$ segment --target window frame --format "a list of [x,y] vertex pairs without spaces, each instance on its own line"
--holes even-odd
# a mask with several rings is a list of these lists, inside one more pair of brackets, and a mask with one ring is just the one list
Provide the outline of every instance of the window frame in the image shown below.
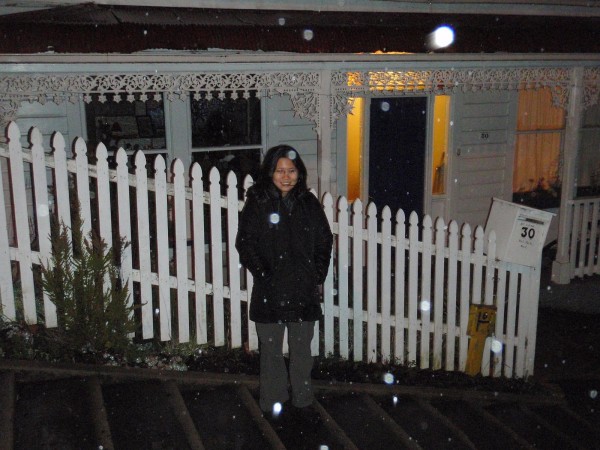
[[[520,90],[517,99],[518,103],[517,112],[517,122],[515,128],[515,159],[513,162],[512,198],[513,202],[541,209],[555,208],[560,205],[560,190],[563,183],[561,169],[563,163],[566,125],[566,113],[563,109],[562,124],[561,129],[551,124],[545,127],[541,127],[537,123],[536,128],[524,129],[519,129],[519,125],[520,105],[521,101],[520,96],[522,92],[531,92],[528,90]],[[518,140],[520,136],[534,136],[539,137],[551,134],[558,134],[559,138],[559,142],[557,166],[557,181],[552,184],[546,180],[550,187],[546,189],[541,183],[544,177],[538,177],[538,180],[534,180],[535,188],[525,191],[519,190],[515,190],[514,181],[514,174],[518,170],[516,157]],[[543,88],[532,91],[538,93],[543,92]],[[550,107],[555,107],[551,102]]]
[[[189,101],[188,109],[189,113],[189,118],[188,127],[190,131],[189,140],[190,138],[190,159],[192,163],[195,161],[195,155],[200,155],[204,153],[222,152],[225,153],[233,151],[236,152],[246,150],[250,151],[255,150],[259,150],[259,164],[261,164],[267,149],[266,114],[266,103],[265,99],[267,98],[260,89],[256,89],[256,97],[259,101],[260,109],[260,144],[236,145],[210,146],[200,147],[191,145],[193,141],[192,134],[193,129],[192,106],[194,92],[190,92],[188,97]],[[239,186],[244,180],[238,180]],[[220,91],[227,91],[226,88]]]

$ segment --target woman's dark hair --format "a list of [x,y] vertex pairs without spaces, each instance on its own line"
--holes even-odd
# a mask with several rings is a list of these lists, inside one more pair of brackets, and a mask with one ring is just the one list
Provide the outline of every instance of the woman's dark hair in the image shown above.
[[292,161],[298,172],[298,180],[293,190],[289,193],[294,196],[300,193],[308,190],[307,183],[307,170],[298,152],[292,147],[288,145],[279,145],[269,149],[266,154],[260,167],[259,173],[256,184],[258,188],[267,190],[273,185],[272,178],[280,158],[288,158]]

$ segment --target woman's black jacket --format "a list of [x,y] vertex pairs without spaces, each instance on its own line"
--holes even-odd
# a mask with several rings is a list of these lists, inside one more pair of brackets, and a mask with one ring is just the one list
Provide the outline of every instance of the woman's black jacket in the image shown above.
[[241,263],[252,273],[254,280],[250,308],[250,319],[256,322],[268,323],[285,322],[312,321],[319,320],[322,315],[318,287],[326,278],[331,256],[333,238],[328,221],[318,200],[310,191],[295,193],[290,192],[284,200],[274,186],[264,190],[254,186],[249,189],[246,202],[241,214],[236,243]]

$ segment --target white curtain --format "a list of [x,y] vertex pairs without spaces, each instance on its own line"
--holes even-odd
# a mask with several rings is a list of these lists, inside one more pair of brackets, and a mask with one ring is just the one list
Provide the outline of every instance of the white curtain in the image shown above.
[[550,90],[546,88],[537,90],[522,90],[519,94],[517,137],[515,153],[513,181],[513,192],[531,191],[539,188],[546,189],[559,184],[562,133],[565,125],[565,116],[563,108],[553,107]]

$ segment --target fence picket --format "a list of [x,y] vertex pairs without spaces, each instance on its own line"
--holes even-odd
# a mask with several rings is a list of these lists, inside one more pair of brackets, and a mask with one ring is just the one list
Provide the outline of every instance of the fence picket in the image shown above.
[[[135,153],[135,174],[136,196],[137,228],[139,268],[139,282],[140,300],[142,316],[142,335],[145,340],[154,337],[153,328],[153,311],[151,271],[150,234],[149,217],[148,186],[145,155],[141,150]],[[163,308],[166,300],[161,297],[159,308]]]
[[592,211],[591,216],[592,217],[590,225],[588,258],[587,262],[586,273],[588,275],[593,275],[596,271],[598,261],[599,249],[598,241],[599,233],[598,229],[600,221],[600,202],[596,201],[593,201],[588,204]]
[[[43,140],[41,133],[37,128],[33,128],[30,133],[32,164],[32,174],[34,191],[35,207],[35,214],[37,222],[37,232],[39,245],[40,259],[40,263],[47,268],[51,268],[51,241],[48,237],[50,236],[50,211],[48,195],[48,191],[47,170],[45,158],[45,152],[42,144]],[[46,327],[57,327],[57,316],[56,307],[54,303],[50,301],[47,293],[42,291],[43,298],[44,320]]]
[[156,266],[158,282],[157,290],[158,292],[160,339],[163,341],[171,340],[173,333],[171,319],[172,321],[170,278],[170,255],[168,237],[168,223],[169,213],[167,192],[166,169],[165,159],[161,155],[157,155],[154,164],[154,208],[156,236]]
[[76,160],[76,177],[77,197],[79,201],[81,220],[82,234],[87,240],[90,236],[90,233],[92,229],[92,220],[89,183],[89,170],[87,152],[87,147],[85,141],[79,137],[75,139],[74,145]]
[[[129,296],[128,301],[128,306],[133,305],[133,299],[134,295],[133,284],[132,249],[133,244],[132,239],[130,209],[130,191],[129,176],[127,164],[128,161],[126,152],[122,147],[117,151],[116,158],[117,165],[116,172],[117,195],[118,217],[118,224],[120,237],[125,240],[126,245],[122,252],[120,265],[121,275],[121,279],[126,282]],[[133,310],[130,315],[133,317]]]
[[581,227],[579,242],[579,255],[576,272],[577,276],[583,277],[585,270],[585,266],[586,248],[589,244],[588,237],[589,213],[589,204],[583,202],[581,205],[582,212]]
[[186,213],[186,198],[184,168],[182,161],[177,159],[172,163],[173,186],[174,190],[173,201],[175,228],[175,250],[177,286],[178,336],[179,342],[189,342],[190,338],[188,271],[187,220]]
[[227,177],[227,243],[228,267],[229,279],[230,305],[231,344],[233,348],[241,347],[242,343],[241,311],[240,290],[240,268],[239,257],[234,245],[237,233],[239,212],[238,203],[237,179],[234,173],[230,172]]
[[[496,250],[496,238],[495,231],[491,230],[488,237],[487,254],[487,260],[484,268],[485,272],[485,289],[483,301],[484,305],[494,305],[495,256]],[[484,349],[483,358],[481,369],[481,373],[485,376],[490,375],[490,365],[492,358],[490,351],[492,349],[491,344],[494,337],[489,337],[486,341],[486,345]]]
[[458,287],[457,283],[458,271],[457,273],[458,259],[458,226],[455,221],[451,221],[448,227],[449,231],[448,246],[448,260],[447,265],[448,269],[447,304],[447,317],[446,319],[447,325],[445,370],[450,371],[455,370],[456,342],[456,325],[457,291]]
[[445,243],[446,237],[444,220],[440,217],[435,221],[435,273],[433,305],[434,321],[433,350],[433,360],[432,369],[437,370],[442,369],[442,346],[444,330],[443,318],[444,314],[445,256]]
[[496,314],[495,334],[494,338],[500,342],[502,346],[494,352],[493,359],[493,376],[498,377],[502,375],[504,362],[504,354],[506,351],[506,340],[504,337],[505,315],[506,311],[505,306],[506,276],[507,272],[504,264],[501,264],[498,269],[497,291]]
[[97,214],[99,219],[99,231],[100,235],[107,246],[110,249],[113,245],[111,208],[104,207],[104,205],[110,205],[111,201],[110,194],[110,188],[109,171],[107,157],[108,157],[107,150],[103,143],[97,145],[96,154],[96,170],[97,176],[96,180],[97,192],[97,200],[98,210]]
[[213,167],[209,174],[210,185],[209,190],[210,195],[211,245],[211,257],[213,306],[214,340],[216,346],[221,346],[225,344],[224,309],[223,277],[222,234],[220,179],[218,169]]
[[[106,247],[107,252],[113,247],[111,213],[111,208],[106,208],[102,205],[110,205],[111,201],[110,196],[110,191],[107,155],[106,147],[101,142],[96,149],[96,199],[97,211],[93,212],[98,218],[98,232]],[[103,290],[108,293],[111,287],[111,283],[109,275],[105,273]]]
[[505,369],[505,376],[512,377],[515,369],[515,339],[516,323],[517,301],[517,294],[519,282],[519,272],[510,272],[507,305],[506,338],[505,355],[504,365]]
[[460,323],[459,346],[459,370],[464,371],[466,366],[468,346],[468,341],[467,328],[471,298],[471,262],[470,258],[471,252],[471,229],[469,224],[463,224],[461,232],[462,237],[461,242],[461,269],[460,292]]
[[362,232],[363,227],[362,202],[358,199],[353,202],[352,208],[353,212],[352,220],[353,242],[352,253],[353,281],[352,291],[353,295],[353,355],[355,361],[363,361],[363,250],[364,246]]
[[204,344],[208,342],[207,308],[206,279],[205,235],[204,224],[204,196],[201,166],[197,163],[193,163],[191,174],[192,192],[192,227],[194,266],[195,294],[194,300],[195,304],[196,338],[198,344]]
[[348,306],[348,296],[349,292],[348,287],[349,242],[348,233],[348,203],[345,197],[341,196],[338,202],[338,211],[337,215],[338,225],[337,252],[337,265],[338,287],[337,292],[338,296],[339,316],[339,351],[341,357],[347,359],[349,355],[348,326],[349,315]]
[[10,170],[13,192],[14,215],[17,240],[17,260],[19,264],[19,271],[21,278],[21,292],[23,304],[23,311],[25,322],[29,324],[37,324],[37,318],[34,283],[32,267],[31,239],[27,203],[27,192],[25,186],[25,171],[23,159],[23,152],[20,142],[20,132],[16,124],[11,123],[8,130],[10,161]]
[[372,362],[377,360],[377,284],[378,282],[377,271],[377,209],[375,203],[369,203],[367,210],[367,306],[367,361]]
[[413,210],[409,217],[409,258],[408,301],[408,363],[417,363],[417,329],[419,328],[418,317],[418,288],[419,280],[418,271],[419,263],[418,240],[418,219],[417,215]]
[[406,327],[405,306],[405,261],[406,257],[405,218],[404,210],[399,209],[396,214],[396,235],[395,268],[395,289],[394,336],[394,340],[395,346],[394,351],[394,355],[400,364],[405,363],[405,331]]
[[381,341],[380,345],[381,351],[381,356],[383,361],[390,361],[391,355],[391,260],[391,211],[389,207],[385,206],[382,211],[381,228],[381,248],[379,264],[380,270],[380,283],[381,287],[380,304],[382,321],[381,330]]
[[[5,201],[5,191],[0,196],[0,290],[1,312],[6,318],[13,321],[16,320],[16,314],[14,290],[8,233],[7,220],[7,207]],[[3,171],[0,163],[0,186],[4,186],[3,175]]]
[[481,304],[482,300],[483,274],[484,257],[483,253],[484,241],[484,232],[481,226],[475,228],[475,236],[473,260],[473,282],[472,303],[477,304]]
[[[333,283],[333,264],[329,264],[327,277],[323,285],[323,298],[324,320],[324,334],[325,342],[324,349],[325,355],[333,354],[334,350],[334,342],[335,338],[334,331],[334,306]],[[322,203],[324,211],[331,228],[333,228],[333,200],[330,194],[326,193],[323,198]],[[315,345],[313,353],[318,355],[318,338],[313,338],[313,342]]]
[[[526,353],[526,344],[530,317],[532,312],[525,303],[519,302],[518,312],[517,327],[515,374],[519,377],[523,377],[525,373]],[[531,289],[531,279],[530,272],[535,269],[530,267],[522,273],[519,293],[519,297],[525,297],[527,292]]]
[[495,232],[493,229],[488,235],[487,258],[485,268],[485,285],[484,304],[489,305],[494,305],[494,289],[496,250],[496,237]]
[[528,308],[528,326],[523,336],[525,357],[524,373],[520,376],[525,377],[533,374],[534,370],[536,344],[537,336],[537,328],[539,301],[540,278],[541,266],[541,260],[533,267],[529,267],[530,270],[528,278],[529,282],[529,290],[521,295],[521,304]]
[[[256,331],[256,327],[254,322],[250,320],[249,316],[250,300],[250,294],[252,291],[253,284],[253,280],[252,276],[249,271],[246,270],[246,285],[247,299],[246,304],[248,320],[248,346],[250,350],[257,350],[259,345],[258,338]],[[244,191],[245,196],[249,188],[253,183],[252,177],[248,175],[244,180]]]
[[432,305],[431,288],[431,269],[432,247],[432,221],[430,216],[426,215],[423,220],[422,231],[422,251],[421,272],[420,276],[421,282],[421,298],[419,304],[419,310],[421,318],[420,361],[420,368],[430,368],[430,356],[431,324],[430,317]]
[[65,143],[64,138],[61,133],[57,132],[52,136],[52,145],[54,149],[53,155],[54,163],[54,205],[56,209],[59,223],[65,226],[69,235],[70,233],[72,221],[70,208],[69,177],[69,171],[67,161],[67,155],[65,149]]
[[573,205],[572,210],[572,215],[571,236],[569,248],[570,248],[570,255],[569,260],[571,268],[571,279],[578,275],[577,264],[577,258],[576,260],[577,253],[578,243],[583,237],[581,230],[581,213],[582,203],[578,202]]

